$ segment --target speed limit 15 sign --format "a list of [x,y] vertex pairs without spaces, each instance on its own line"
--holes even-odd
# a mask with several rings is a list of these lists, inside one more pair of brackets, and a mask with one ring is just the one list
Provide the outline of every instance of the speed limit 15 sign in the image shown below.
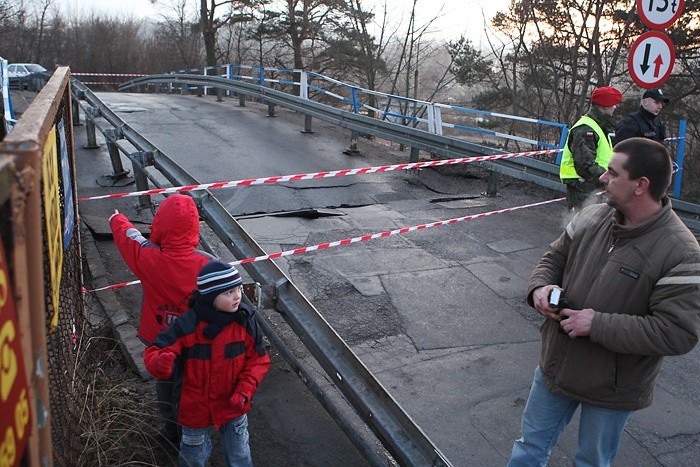
[[637,0],[637,10],[644,24],[651,29],[660,30],[666,28],[676,21],[682,12],[684,5],[684,0]]

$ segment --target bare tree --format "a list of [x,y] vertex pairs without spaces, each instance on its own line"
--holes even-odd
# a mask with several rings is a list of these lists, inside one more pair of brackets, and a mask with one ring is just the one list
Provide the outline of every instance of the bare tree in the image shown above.
[[[251,13],[243,10],[256,6],[261,0],[199,0],[199,7],[198,28],[203,40],[205,52],[205,61],[207,66],[212,66],[216,65],[221,55],[217,38],[217,34],[222,27],[237,23],[250,21],[254,18]],[[165,0],[149,0],[153,3],[161,3]],[[186,0],[180,2],[184,10],[186,4]],[[266,2],[266,0],[262,0],[262,4]]]
[[34,62],[38,63],[42,63],[42,44],[44,37],[44,30],[46,26],[46,20],[47,12],[54,0],[42,0],[39,6],[40,12],[39,17],[38,34],[37,32],[36,48]]
[[497,61],[495,80],[491,84],[499,92],[493,92],[494,104],[500,107],[499,96],[509,95],[508,110],[515,113],[525,109],[559,121],[569,121],[582,112],[592,87],[610,84],[621,75],[624,64],[624,46],[634,29],[633,14],[627,2],[604,0],[561,0],[557,1],[537,0],[514,0],[507,11],[497,13],[492,22],[502,40],[488,37],[491,52]]

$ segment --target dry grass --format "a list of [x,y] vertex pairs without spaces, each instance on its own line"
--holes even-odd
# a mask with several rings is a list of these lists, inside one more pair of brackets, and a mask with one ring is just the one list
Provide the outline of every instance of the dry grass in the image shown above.
[[120,351],[119,343],[114,338],[97,336],[84,338],[76,354],[73,395],[78,404],[77,412],[78,420],[79,445],[85,446],[80,453],[73,453],[79,466],[122,466],[126,465],[161,466],[177,464],[177,449],[159,434],[162,421],[154,403],[153,382],[144,382],[130,370]]

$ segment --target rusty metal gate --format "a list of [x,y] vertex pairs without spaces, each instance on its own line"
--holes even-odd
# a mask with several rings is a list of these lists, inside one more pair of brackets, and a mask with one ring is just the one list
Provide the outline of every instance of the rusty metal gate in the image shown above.
[[[10,414],[7,425],[13,436],[3,434],[2,465],[15,465],[21,462],[31,465],[74,465],[73,453],[80,452],[82,443],[77,429],[78,407],[74,399],[83,392],[86,379],[76,362],[85,320],[82,284],[81,250],[76,201],[70,81],[68,68],[59,68],[16,125],[0,144],[0,231],[7,275],[3,292],[2,322],[3,336],[3,367],[15,368],[15,378],[2,380],[2,384],[18,394],[16,398],[3,399],[3,413]],[[7,297],[13,297],[14,307],[10,309]]]

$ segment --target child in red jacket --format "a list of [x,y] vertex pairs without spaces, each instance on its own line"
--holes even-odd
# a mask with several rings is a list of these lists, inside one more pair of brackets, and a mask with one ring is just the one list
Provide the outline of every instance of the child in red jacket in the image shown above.
[[270,359],[265,349],[261,332],[254,318],[255,309],[242,302],[242,282],[236,267],[214,259],[202,268],[197,278],[198,291],[190,302],[190,309],[171,324],[170,328],[160,333],[153,344],[147,347],[144,356],[145,367],[159,380],[173,377],[179,387],[178,421],[182,427],[182,438],[180,444],[180,464],[184,466],[206,466],[211,453],[211,425],[219,430],[222,450],[227,466],[253,466],[248,442],[247,417],[252,398],[270,366]]
[[[126,264],[141,282],[143,293],[143,299],[138,336],[145,345],[151,344],[159,333],[188,309],[188,300],[196,286],[197,275],[202,266],[214,257],[196,249],[199,242],[199,214],[194,201],[188,196],[176,194],[164,200],[155,214],[151,227],[150,241],[143,237],[127,218],[116,210],[109,220],[115,243]],[[157,408],[165,421],[164,436],[174,443],[179,443],[178,430],[172,397],[173,389],[172,381],[156,381]]]

